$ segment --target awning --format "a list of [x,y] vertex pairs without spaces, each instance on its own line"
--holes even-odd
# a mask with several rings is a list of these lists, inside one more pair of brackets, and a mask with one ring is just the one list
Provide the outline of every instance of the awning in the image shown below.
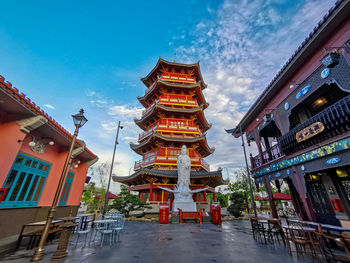
[[[114,194],[113,195],[110,191],[108,194],[108,199],[116,199],[118,196]],[[101,198],[101,194],[100,196],[97,196],[96,199],[100,199]],[[105,198],[107,195],[106,193]]]

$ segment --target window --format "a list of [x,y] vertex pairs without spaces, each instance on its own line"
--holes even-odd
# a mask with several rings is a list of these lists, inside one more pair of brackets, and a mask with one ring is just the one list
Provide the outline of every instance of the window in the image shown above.
[[[36,206],[39,199],[48,174],[50,169],[50,165],[41,161],[25,155],[20,153],[16,158],[6,179],[3,188],[8,189],[6,195],[0,205],[0,207],[17,207]],[[47,168],[43,170],[44,166]]]
[[70,172],[68,172],[65,183],[63,187],[63,188],[60,199],[59,200],[59,205],[66,205],[71,188],[73,181],[74,177],[74,173]]

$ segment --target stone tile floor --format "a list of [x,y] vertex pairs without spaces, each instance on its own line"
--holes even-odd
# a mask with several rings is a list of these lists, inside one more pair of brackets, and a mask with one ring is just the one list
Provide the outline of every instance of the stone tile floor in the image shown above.
[[[286,248],[282,245],[267,245],[255,242],[252,237],[250,225],[250,221],[237,221],[223,222],[222,226],[217,226],[210,224],[205,224],[201,226],[198,224],[166,224],[135,222],[126,221],[124,230],[122,233],[120,242],[111,246],[105,245],[101,247],[98,245],[83,247],[83,239],[75,246],[75,236],[71,237],[68,257],[61,262],[91,262],[95,263],[102,262],[167,262],[274,262],[281,262],[285,263],[294,262],[316,262],[308,258],[304,259],[289,255]],[[23,246],[20,250],[13,254],[6,255],[0,259],[1,262],[16,263],[29,262],[35,250],[27,251]],[[44,259],[39,262],[51,262],[52,255],[56,248],[57,244],[53,243],[46,246]]]

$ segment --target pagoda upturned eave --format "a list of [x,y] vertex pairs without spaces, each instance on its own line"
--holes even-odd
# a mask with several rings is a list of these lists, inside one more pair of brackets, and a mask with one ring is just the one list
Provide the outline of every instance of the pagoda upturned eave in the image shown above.
[[154,95],[154,94],[158,89],[162,87],[179,88],[183,89],[188,90],[194,89],[196,92],[196,96],[200,97],[199,98],[199,102],[202,104],[206,104],[207,103],[203,94],[201,87],[201,83],[189,84],[185,84],[173,83],[166,81],[164,81],[158,78],[156,81],[143,96],[138,96],[137,98],[141,104],[145,107],[147,107],[150,105],[147,103],[147,99]]
[[[128,176],[112,176],[113,181],[125,184],[129,186],[136,185],[140,185],[140,183],[149,184],[149,182],[142,176],[144,175],[158,177],[160,179],[164,178],[168,178],[172,179],[176,181],[177,177],[178,177],[177,170],[163,170],[153,169],[141,168],[134,173]],[[191,171],[190,175],[190,179],[194,180],[199,179],[197,180],[203,179],[208,182],[205,184],[214,188],[221,185],[226,185],[230,182],[228,180],[224,180],[222,175],[222,171],[221,169],[209,172],[205,171]]]
[[156,66],[152,69],[146,77],[141,78],[141,81],[148,87],[150,87],[157,78],[158,76],[157,77],[158,72],[161,72],[160,66],[167,66],[183,68],[183,67],[187,68],[194,69],[196,74],[197,79],[202,81],[203,85],[202,89],[204,89],[208,86],[204,83],[203,78],[200,69],[199,60],[197,63],[193,64],[184,64],[180,63],[172,62],[165,60],[160,57],[157,62]]
[[159,110],[163,110],[169,112],[186,113],[190,114],[192,113],[197,114],[199,122],[201,123],[202,127],[202,132],[204,132],[211,128],[211,124],[206,120],[203,110],[207,108],[210,105],[206,104],[202,105],[196,108],[187,109],[177,108],[173,108],[162,105],[158,103],[154,103],[151,110],[150,110],[139,119],[134,118],[134,122],[142,129],[144,130],[148,129],[143,124],[150,118]]
[[204,134],[198,137],[187,138],[175,137],[170,137],[162,135],[154,131],[152,135],[150,137],[139,144],[136,144],[130,143],[130,148],[136,152],[137,153],[141,155],[143,154],[142,149],[154,143],[157,139],[160,140],[167,142],[176,142],[188,144],[193,143],[200,143],[200,147],[202,148],[203,155],[201,156],[205,157],[208,156],[213,153],[214,153],[215,149],[215,147],[209,147],[208,142],[207,144],[206,134]]

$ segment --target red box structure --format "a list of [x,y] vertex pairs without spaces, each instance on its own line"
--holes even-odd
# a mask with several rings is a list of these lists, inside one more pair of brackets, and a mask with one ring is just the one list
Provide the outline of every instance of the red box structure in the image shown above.
[[7,191],[7,188],[0,188],[0,204],[1,202],[4,198]]
[[343,212],[343,208],[339,199],[330,199],[331,204],[334,211],[341,212]]
[[166,204],[161,204],[159,210],[159,223],[161,223],[168,224],[169,222],[169,206]]
[[221,216],[221,208],[219,204],[213,204],[211,205],[211,209],[212,223],[215,224],[220,224],[222,223]]

